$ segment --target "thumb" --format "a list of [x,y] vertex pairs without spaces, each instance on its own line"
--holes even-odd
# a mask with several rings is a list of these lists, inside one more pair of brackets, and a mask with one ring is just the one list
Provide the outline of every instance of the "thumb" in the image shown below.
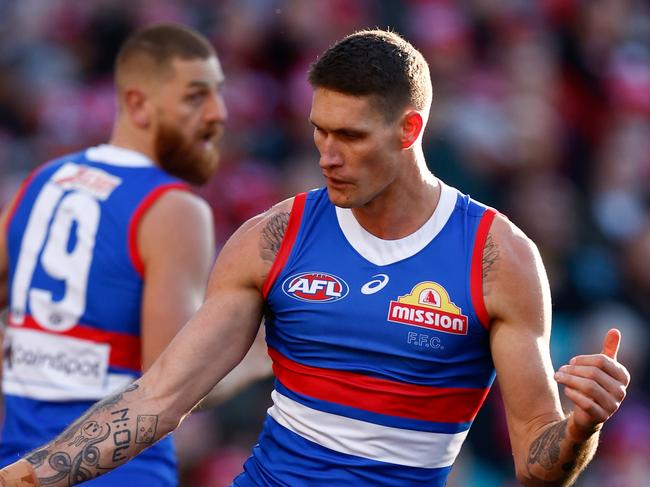
[[616,360],[619,347],[621,339],[621,332],[617,329],[613,328],[608,331],[604,339],[602,353],[615,360]]

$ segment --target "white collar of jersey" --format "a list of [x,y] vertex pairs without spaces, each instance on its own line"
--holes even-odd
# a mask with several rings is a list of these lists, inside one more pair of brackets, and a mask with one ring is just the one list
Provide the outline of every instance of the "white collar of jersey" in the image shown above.
[[87,159],[94,161],[116,166],[129,167],[149,167],[154,165],[154,162],[142,153],[125,148],[107,144],[103,144],[98,146],[87,149],[86,154]]
[[441,192],[438,204],[431,217],[415,232],[403,238],[394,240],[384,240],[366,231],[357,221],[350,209],[336,207],[336,213],[339,225],[343,233],[350,244],[363,258],[376,265],[382,266],[391,264],[415,255],[433,240],[447,222],[455,206],[458,194],[456,190],[441,182]]

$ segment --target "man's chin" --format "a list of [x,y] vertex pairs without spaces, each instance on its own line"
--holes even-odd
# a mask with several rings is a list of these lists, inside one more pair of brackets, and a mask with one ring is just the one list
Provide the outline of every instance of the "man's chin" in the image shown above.
[[348,195],[338,190],[332,188],[328,186],[327,189],[329,198],[331,203],[338,207],[343,208],[348,208],[346,209],[352,208],[355,206],[353,202]]

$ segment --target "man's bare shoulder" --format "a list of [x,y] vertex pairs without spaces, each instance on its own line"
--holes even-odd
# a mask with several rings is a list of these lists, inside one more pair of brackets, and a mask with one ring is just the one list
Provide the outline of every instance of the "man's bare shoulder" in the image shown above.
[[[535,308],[551,298],[548,294],[548,283],[543,263],[536,245],[525,233],[503,215],[496,215],[487,237],[483,252],[483,293],[488,311],[492,319],[504,319],[528,308]],[[544,317],[540,316],[543,322]]]
[[207,221],[212,219],[212,212],[210,207],[206,201],[189,191],[181,189],[173,189],[164,193],[152,206],[143,218],[143,224],[147,219],[154,220],[159,224],[166,222],[175,224],[190,219]]
[[201,198],[188,191],[174,189],[166,192],[155,201],[142,217],[137,230],[138,251],[146,267],[148,260],[161,260],[176,259],[185,263],[194,262],[192,266],[186,268],[194,271],[198,268],[209,268],[214,258],[214,228],[212,211],[208,204]]

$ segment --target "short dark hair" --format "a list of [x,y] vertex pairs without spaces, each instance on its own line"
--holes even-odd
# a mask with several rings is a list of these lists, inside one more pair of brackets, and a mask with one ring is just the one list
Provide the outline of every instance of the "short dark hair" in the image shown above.
[[310,84],[315,88],[324,88],[355,96],[376,95],[387,120],[394,120],[402,109],[409,105],[418,110],[428,110],[432,96],[432,88],[428,64],[422,55],[414,46],[394,32],[375,29],[358,31],[342,39],[329,48],[310,67],[308,77]]
[[207,39],[199,33],[183,25],[172,23],[159,23],[133,33],[124,43],[118,53],[116,60],[116,77],[119,81],[121,71],[129,69],[131,65],[138,66],[143,60],[151,64],[157,69],[166,68],[174,58],[179,58],[184,60],[205,59],[216,55],[215,50]]

